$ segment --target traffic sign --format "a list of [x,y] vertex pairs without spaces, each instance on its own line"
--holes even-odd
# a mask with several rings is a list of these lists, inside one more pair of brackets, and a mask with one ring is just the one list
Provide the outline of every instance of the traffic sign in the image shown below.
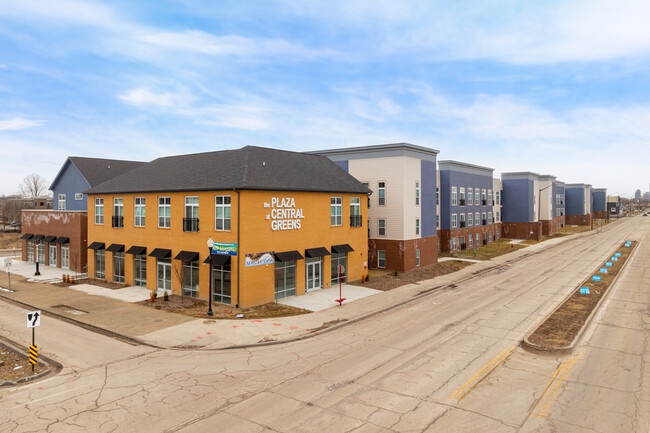
[[593,281],[601,281],[601,277],[597,275],[593,275],[592,278]]
[[37,364],[37,346],[36,344],[32,344],[31,346],[30,344],[29,355],[29,362],[32,366]]
[[12,263],[12,258],[5,258],[4,263],[5,266],[7,270],[7,272],[9,272],[11,271]]
[[41,312],[42,311],[38,310],[36,311],[28,312],[27,315],[27,328],[33,328],[38,327],[40,326],[41,318]]

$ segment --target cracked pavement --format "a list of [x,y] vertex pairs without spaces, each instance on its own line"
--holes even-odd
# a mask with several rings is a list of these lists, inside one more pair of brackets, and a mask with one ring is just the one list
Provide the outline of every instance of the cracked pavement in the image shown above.
[[[0,432],[127,432],[134,431],[199,432],[213,430],[228,432],[554,432],[648,432],[650,408],[650,374],[648,350],[650,339],[650,270],[649,219],[634,218],[610,226],[602,233],[571,239],[448,288],[444,288],[389,311],[312,338],[284,344],[217,351],[166,350],[131,345],[61,322],[39,330],[39,340],[65,368],[58,374],[23,386],[0,389],[0,413],[7,419],[0,424]],[[518,346],[520,341],[628,235],[641,241],[636,253],[572,354],[559,355],[531,353]],[[22,344],[29,338],[6,324],[13,320],[24,322],[24,310],[0,302],[0,334]],[[543,395],[545,387],[561,362],[578,353],[582,355],[552,390]],[[461,401],[449,397],[476,375],[485,375]],[[512,354],[494,369],[484,369],[502,350],[515,346]],[[537,417],[536,403],[544,396],[544,416]]]

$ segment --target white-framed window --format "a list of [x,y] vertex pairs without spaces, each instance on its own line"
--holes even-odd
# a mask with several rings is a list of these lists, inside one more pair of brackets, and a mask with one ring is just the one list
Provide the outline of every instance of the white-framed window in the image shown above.
[[457,237],[453,237],[452,240],[452,250],[457,250],[458,246],[458,239]]
[[124,226],[123,215],[123,198],[114,198],[114,209],[113,214],[112,227],[116,227],[120,228]]
[[500,220],[500,213],[501,212],[497,211],[496,212],[495,216],[496,214],[495,222],[499,222]]
[[461,213],[460,216],[460,227],[462,228],[466,226],[466,215],[465,213]]
[[193,261],[182,261],[183,273],[183,295],[194,298],[198,297],[199,289],[199,260]]
[[104,222],[104,199],[102,198],[96,198],[95,201],[95,224],[103,224]]
[[437,186],[436,191],[436,203],[438,206],[439,202],[439,189]]
[[487,198],[486,189],[482,189],[481,191],[481,195],[482,205],[486,205],[487,203]]
[[481,225],[480,217],[480,213],[476,211],[474,219],[474,224],[477,226]]
[[226,231],[231,229],[231,196],[215,196],[215,230],[226,230]]
[[183,232],[199,232],[199,196],[185,196],[185,214],[183,222]]
[[457,187],[453,186],[451,188],[451,205],[453,206],[457,206]]
[[451,217],[451,228],[453,229],[458,227],[457,220],[457,214],[452,214]]
[[386,236],[386,220],[384,219],[378,219],[378,236]]
[[360,197],[350,197],[350,227],[362,227],[362,219],[360,207]]
[[30,240],[29,240],[26,242],[27,246],[27,261],[30,262],[34,262],[34,242]]
[[119,283],[124,283],[125,279],[125,254],[122,250],[122,252],[113,252],[113,281]]
[[147,256],[144,254],[133,255],[134,265],[134,285],[138,287],[146,287],[146,283],[147,263]]
[[468,188],[467,191],[467,204],[468,206],[472,206],[473,204],[473,188]]
[[134,226],[139,227],[145,227],[146,211],[146,201],[145,197],[135,197],[134,202],[134,213],[135,215]]
[[500,205],[500,191],[496,191],[495,193],[496,199],[496,205]]
[[493,240],[493,232],[491,231],[489,232],[488,233],[488,242],[490,242],[490,244]]
[[415,184],[415,205],[418,206],[420,205],[420,184],[421,183],[417,182]]
[[66,194],[58,194],[58,210],[64,211],[65,209],[66,211]]
[[64,269],[69,269],[70,265],[70,248],[69,243],[63,243],[65,244],[61,244],[61,267]]
[[469,212],[471,213],[468,213],[468,221],[467,226],[469,227],[473,226],[473,213]]
[[473,236],[470,234],[468,237],[468,247],[473,247]]
[[438,215],[436,215],[436,228],[439,229],[440,227],[440,216]]
[[57,244],[55,243],[50,243],[49,246],[49,251],[48,256],[49,262],[49,266],[57,266]]
[[415,220],[415,234],[418,235],[420,234],[420,220],[421,219],[417,218]]
[[331,197],[331,226],[342,226],[342,197]]
[[416,266],[419,267],[420,265],[420,249],[416,249]]
[[477,207],[478,206],[481,204],[480,201],[480,190],[479,188],[475,188],[474,199],[474,203]]
[[386,254],[384,250],[378,250],[377,253],[377,267],[380,268],[385,268],[386,266]]
[[488,212],[488,224],[493,224],[493,214],[492,212]]
[[465,206],[465,189],[464,187],[460,187],[459,190],[460,206]]
[[75,193],[75,200],[78,201],[83,200],[83,193]]
[[478,246],[480,245],[480,234],[478,233],[476,233],[476,242],[475,242],[477,247]]
[[158,227],[165,228],[171,228],[171,197],[158,197]]
[[383,182],[378,182],[378,206],[382,206],[386,205],[386,182],[381,181]]
[[481,214],[482,218],[482,225],[486,225],[487,220],[486,217],[486,213],[484,212]]
[[95,278],[101,279],[105,279],[105,250],[101,249],[97,249],[99,250],[95,250]]
[[489,205],[493,205],[493,198],[492,189],[488,189],[488,199],[487,204]]

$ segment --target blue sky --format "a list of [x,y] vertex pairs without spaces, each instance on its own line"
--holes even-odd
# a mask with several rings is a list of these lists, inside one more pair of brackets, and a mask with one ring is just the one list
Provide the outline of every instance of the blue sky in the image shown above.
[[148,161],[161,156],[255,145],[300,151],[399,142],[407,142],[440,150],[439,159],[452,159],[495,168],[495,176],[507,171],[529,171],[553,175],[568,183],[588,183],[615,192],[631,194],[638,188],[647,192],[650,179],[650,3],[643,1],[409,1],[267,1],[261,2],[180,0],[176,1],[4,0],[0,3],[0,149],[0,194],[14,194],[25,174],[38,173],[51,182],[67,156],[87,156]]

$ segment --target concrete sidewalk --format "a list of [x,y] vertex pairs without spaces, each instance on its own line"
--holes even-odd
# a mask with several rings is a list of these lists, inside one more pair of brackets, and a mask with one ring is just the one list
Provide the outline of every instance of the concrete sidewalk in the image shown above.
[[[589,235],[588,233],[553,239],[485,261],[473,264],[457,272],[393,289],[309,314],[269,319],[245,319],[229,320],[197,319],[101,296],[93,296],[83,292],[51,284],[29,281],[25,278],[12,275],[12,288],[16,289],[15,293],[0,292],[0,297],[15,301],[30,309],[40,309],[71,321],[88,325],[99,331],[113,332],[133,340],[164,348],[220,349],[286,341],[312,336],[326,329],[363,319],[416,299],[431,291],[475,277],[494,268],[577,237]],[[338,287],[332,293],[320,291],[314,295],[338,297]],[[0,287],[6,287],[7,272],[0,272]],[[304,295],[293,299],[299,301]]]

